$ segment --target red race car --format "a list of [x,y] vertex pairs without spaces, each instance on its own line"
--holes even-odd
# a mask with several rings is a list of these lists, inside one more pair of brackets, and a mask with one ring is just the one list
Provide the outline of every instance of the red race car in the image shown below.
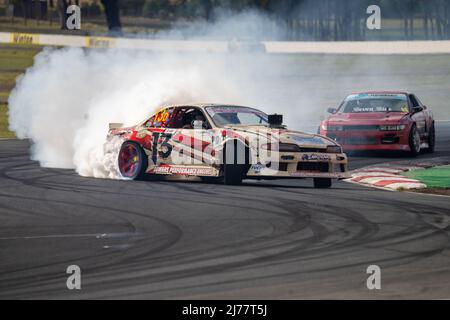
[[338,108],[331,108],[327,111],[332,114],[320,124],[319,133],[333,139],[339,143],[345,151],[366,150],[405,151],[414,156],[425,150],[429,152],[434,152],[435,144],[435,127],[432,112],[412,93],[393,91],[373,91],[352,94],[346,97]]

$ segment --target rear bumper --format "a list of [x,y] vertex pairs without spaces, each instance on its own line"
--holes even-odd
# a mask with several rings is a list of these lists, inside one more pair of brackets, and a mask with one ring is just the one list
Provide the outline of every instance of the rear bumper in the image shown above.
[[340,132],[333,131],[333,132],[321,130],[320,134],[324,135],[338,142],[343,147],[344,151],[359,150],[400,151],[410,151],[408,130],[398,131],[364,131]]

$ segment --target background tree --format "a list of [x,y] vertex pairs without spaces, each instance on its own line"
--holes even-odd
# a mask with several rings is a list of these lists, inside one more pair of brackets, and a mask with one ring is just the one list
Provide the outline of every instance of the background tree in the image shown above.
[[122,30],[122,27],[120,19],[119,4],[119,0],[103,0],[101,1],[104,7],[107,23],[110,33],[117,34],[121,34]]

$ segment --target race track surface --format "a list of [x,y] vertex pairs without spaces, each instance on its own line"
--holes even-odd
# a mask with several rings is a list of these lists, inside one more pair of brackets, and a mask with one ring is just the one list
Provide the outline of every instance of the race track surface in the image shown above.
[[[41,168],[36,162],[29,160],[29,145],[26,141],[0,140],[0,298],[146,298],[159,299],[201,298],[268,299],[323,298],[450,298],[450,198],[420,194],[391,192],[340,182],[335,183],[332,189],[324,190],[313,189],[311,180],[245,182],[242,186],[235,187],[197,182],[150,181],[146,182],[108,180],[80,177],[72,170]],[[450,156],[450,123],[438,123],[438,150],[432,157]],[[82,274],[82,290],[67,290],[66,285],[66,267],[74,264],[80,266]],[[381,267],[382,290],[368,290],[366,286],[366,268],[373,263]],[[352,168],[393,160],[404,160],[398,157],[388,158],[378,156],[352,158]]]

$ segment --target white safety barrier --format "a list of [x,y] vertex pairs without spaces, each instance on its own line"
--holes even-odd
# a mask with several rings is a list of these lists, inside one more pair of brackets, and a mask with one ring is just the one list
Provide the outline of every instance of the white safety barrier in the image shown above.
[[339,54],[443,54],[450,53],[450,41],[349,41],[347,42],[265,42],[266,51],[276,53],[316,53]]
[[302,53],[345,54],[445,54],[450,53],[450,41],[365,41],[331,42],[301,42],[271,41],[256,43],[218,41],[198,40],[158,40],[144,39],[65,35],[58,35],[23,33],[12,33],[0,32],[0,43],[25,44],[48,46],[61,46],[95,48],[119,48],[138,49],[156,51],[179,51],[228,52],[230,48],[248,50],[253,47],[264,46],[267,53],[283,53],[287,54]]

